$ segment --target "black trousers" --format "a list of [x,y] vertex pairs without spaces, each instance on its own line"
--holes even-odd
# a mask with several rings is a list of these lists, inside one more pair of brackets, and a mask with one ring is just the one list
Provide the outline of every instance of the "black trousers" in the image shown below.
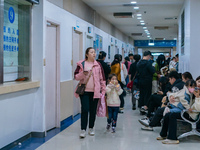
[[[173,140],[177,140],[177,119],[182,119],[181,117],[181,113],[169,113],[171,112],[167,113],[164,117],[164,120],[162,128],[160,134],[161,137],[167,137],[167,139]],[[188,113],[184,113],[184,116],[185,118],[190,120],[191,121],[195,121],[192,118],[191,119]]]
[[140,107],[140,108],[145,105],[147,105],[148,100],[151,95],[152,91],[152,83],[150,84],[145,85],[141,84],[139,85],[140,95],[139,99],[138,103],[139,101],[138,107]]
[[124,88],[124,84],[123,83],[119,81],[119,83],[123,91],[123,93],[119,96],[120,100],[120,108],[124,108],[124,102],[125,104],[124,97],[126,94]]
[[100,99],[93,99],[94,93],[92,92],[85,92],[84,95],[80,95],[81,103],[81,130],[86,130],[88,122],[88,113],[89,115],[89,128],[93,128],[94,126],[95,121],[96,117],[96,113],[98,101]]
[[161,102],[163,97],[162,96],[157,94],[152,94],[154,95],[151,95],[149,99],[147,104],[148,110],[147,117],[149,118],[150,117],[152,112],[154,112],[154,110],[161,106],[162,103]]
[[153,127],[160,126],[160,121],[162,120],[163,116],[163,114],[165,107],[161,107],[163,108],[158,108],[155,113],[155,114],[151,120],[149,124],[150,127]]

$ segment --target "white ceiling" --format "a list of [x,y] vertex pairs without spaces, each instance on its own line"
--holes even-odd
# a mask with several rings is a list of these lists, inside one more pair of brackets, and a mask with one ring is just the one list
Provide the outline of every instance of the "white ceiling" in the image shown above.
[[[140,20],[138,20],[136,14],[140,13],[141,15],[142,13],[142,20],[144,20],[149,31],[152,39],[159,38],[164,38],[167,40],[172,40],[177,37],[178,31],[178,19],[166,20],[163,18],[173,18],[178,17],[184,2],[184,0],[81,0],[83,1],[88,5],[98,12],[98,13],[124,33],[129,36],[136,40],[148,40],[147,35],[142,27],[143,26],[136,26],[140,24]],[[134,14],[134,18],[115,18],[113,15],[114,12],[131,12]],[[133,6],[123,6],[123,4],[131,4],[130,1],[135,1],[138,3],[135,5],[139,6],[139,10],[135,10],[134,11]],[[155,31],[154,26],[168,26],[169,28],[170,29],[162,30],[156,30]],[[141,36],[132,36],[131,33],[143,33],[143,35]]]

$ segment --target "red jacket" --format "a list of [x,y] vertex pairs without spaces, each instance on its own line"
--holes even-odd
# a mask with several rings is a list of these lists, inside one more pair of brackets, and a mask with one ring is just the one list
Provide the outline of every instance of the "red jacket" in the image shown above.
[[[105,94],[106,83],[104,74],[103,69],[100,63],[95,60],[94,62],[94,66],[92,72],[93,72],[94,82],[94,98],[100,98],[100,97],[101,92],[104,96]],[[75,80],[80,81],[79,83],[85,83],[87,79],[86,78],[86,77],[83,72],[84,69],[83,68],[82,62],[86,60],[82,60],[77,63],[77,67],[74,73],[74,76]],[[79,96],[78,94],[74,93],[75,97],[78,98]],[[75,90],[76,92],[76,89]]]

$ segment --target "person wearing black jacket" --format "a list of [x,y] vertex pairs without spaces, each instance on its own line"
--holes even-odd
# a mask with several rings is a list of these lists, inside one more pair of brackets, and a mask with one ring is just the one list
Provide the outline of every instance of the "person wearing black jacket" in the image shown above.
[[103,68],[105,76],[106,81],[107,83],[108,77],[109,73],[110,75],[111,69],[104,61],[106,57],[106,52],[102,51],[99,52],[98,60],[96,61],[100,62]]
[[[162,108],[158,108],[156,112],[155,113],[155,114],[151,120],[148,119],[150,118],[145,118],[138,120],[141,124],[145,126],[146,127],[142,127],[143,130],[149,130],[153,131],[153,127],[159,126],[160,124],[161,119],[163,118],[163,114],[165,107],[160,107]],[[172,73],[171,71],[169,75],[168,78],[169,76],[169,81],[172,86],[171,87],[169,91],[167,92],[170,92],[175,93],[182,89],[183,89],[183,88],[185,84],[179,77],[179,75],[177,71],[172,71]]]
[[143,59],[138,62],[137,67],[138,72],[139,76],[139,86],[140,94],[138,106],[140,108],[145,105],[146,105],[148,100],[151,95],[152,91],[152,84],[153,74],[155,73],[155,69],[150,62],[151,52],[149,51],[145,51],[143,55]]
[[142,57],[138,54],[137,54],[133,57],[135,61],[135,62],[131,64],[128,74],[129,76],[129,82],[131,82],[134,78],[135,80],[134,79],[135,83],[134,81],[133,86],[131,90],[132,96],[132,109],[135,110],[136,108],[136,98],[134,97],[135,95],[134,96],[134,91],[138,91],[138,83],[137,85],[138,78],[137,71],[138,73],[137,68],[137,64],[141,58]]

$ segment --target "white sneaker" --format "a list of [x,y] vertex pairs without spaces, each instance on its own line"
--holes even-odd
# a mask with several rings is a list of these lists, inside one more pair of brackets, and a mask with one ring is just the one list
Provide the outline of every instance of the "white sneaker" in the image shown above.
[[155,139],[160,140],[164,140],[168,137],[163,137],[159,136]]
[[143,130],[149,131],[153,131],[153,127],[147,126],[149,127],[144,126],[140,128]]
[[94,136],[95,134],[94,130],[92,129],[94,128],[89,128],[88,134],[91,136]]
[[179,140],[173,140],[167,139],[161,142],[164,144],[179,144]]
[[81,138],[85,138],[86,136],[86,131],[85,130],[81,130],[80,137]]
[[145,118],[137,120],[143,125],[147,127],[149,127],[149,124],[150,120],[148,118]]

